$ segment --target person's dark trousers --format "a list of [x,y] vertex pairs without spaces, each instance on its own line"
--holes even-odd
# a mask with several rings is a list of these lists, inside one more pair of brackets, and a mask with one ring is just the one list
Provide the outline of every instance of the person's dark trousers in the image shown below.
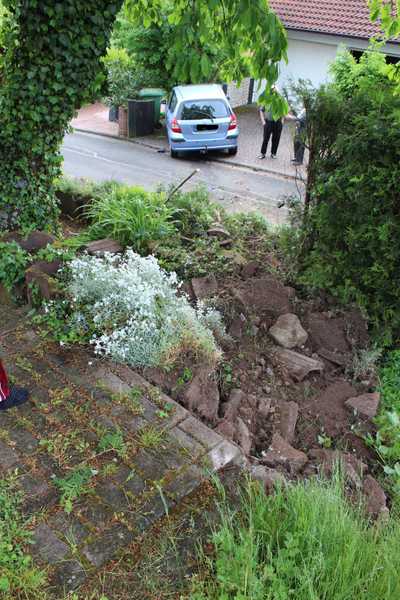
[[272,133],[273,127],[273,123],[275,122],[267,120],[264,125],[263,140],[262,146],[261,149],[261,154],[264,155],[266,154],[268,145]]
[[282,121],[278,120],[280,121],[273,121],[272,124],[272,143],[271,154],[276,156],[279,145],[283,126]]
[[304,143],[301,138],[302,137],[296,137],[294,141],[294,149],[295,161],[298,163],[302,164],[304,159],[305,147]]
[[272,141],[271,154],[276,155],[278,148],[282,131],[282,123],[279,119],[279,121],[266,121],[264,128],[264,134],[263,141],[261,149],[261,154],[265,155],[267,152],[268,143],[272,134]]
[[305,132],[303,128],[297,127],[294,140],[294,153],[296,162],[302,164],[304,159],[305,148],[304,139]]

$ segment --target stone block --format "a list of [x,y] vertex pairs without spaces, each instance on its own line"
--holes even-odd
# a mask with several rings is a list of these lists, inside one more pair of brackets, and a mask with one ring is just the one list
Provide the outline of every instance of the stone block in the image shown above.
[[179,424],[179,428],[202,444],[205,448],[210,450],[222,441],[222,439],[220,435],[211,429],[206,426],[200,421],[192,416],[188,416],[186,419]]
[[84,246],[89,255],[95,255],[101,257],[105,255],[105,253],[109,253],[114,254],[123,252],[123,247],[116,241],[112,239],[104,238],[106,239],[97,240],[89,243]]
[[31,548],[33,553],[40,556],[41,559],[50,564],[55,564],[63,560],[69,551],[69,546],[57,538],[55,534],[49,526],[43,523],[34,530],[33,539],[34,544]]
[[6,471],[10,469],[14,468],[20,463],[20,459],[16,452],[0,439],[0,470]]
[[211,467],[213,471],[217,471],[222,468],[233,463],[240,460],[242,454],[239,448],[233,444],[225,440],[209,452],[206,455]]
[[97,568],[101,567],[115,556],[118,551],[132,542],[134,535],[126,527],[120,524],[116,524],[106,531],[93,542],[85,546],[82,551],[87,560]]

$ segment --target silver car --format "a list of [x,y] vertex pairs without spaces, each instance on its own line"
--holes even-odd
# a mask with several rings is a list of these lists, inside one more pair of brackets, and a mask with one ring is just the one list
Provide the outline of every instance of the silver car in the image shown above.
[[221,86],[216,84],[206,84],[202,85],[191,85],[174,87],[169,100],[166,112],[166,126],[171,156],[175,158],[180,153],[194,151],[206,152],[210,150],[227,150],[229,154],[233,155],[237,154],[239,130],[236,117]]

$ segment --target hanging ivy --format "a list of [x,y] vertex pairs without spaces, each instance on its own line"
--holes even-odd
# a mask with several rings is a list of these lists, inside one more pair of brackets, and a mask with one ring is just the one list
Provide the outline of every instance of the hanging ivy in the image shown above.
[[[5,50],[1,62],[0,109],[0,229],[55,227],[58,211],[52,183],[60,174],[62,160],[59,149],[75,110],[93,98],[102,81],[102,70],[100,59],[106,52],[112,26],[123,1],[87,0],[1,0],[6,10],[2,38]],[[287,40],[284,28],[265,0],[161,0],[127,0],[127,8],[144,27],[158,24],[163,15],[167,14],[168,22],[176,27],[176,36],[165,58],[168,65],[174,64],[174,75],[177,80],[201,81],[213,78],[213,57],[218,56],[219,71],[226,79],[240,82],[243,77],[249,75],[268,84],[262,99],[271,104],[275,116],[283,115],[287,109],[286,100],[270,92],[271,84],[277,80],[279,62],[286,58]],[[212,49],[211,56],[205,49],[208,43]]]
[[58,212],[52,183],[60,173],[61,160],[59,149],[74,113],[82,104],[92,99],[102,80],[100,57],[105,54],[112,26],[123,1],[91,0],[3,0],[7,13],[3,27],[3,41],[6,49],[2,62],[2,81],[0,95],[0,229],[29,228],[48,228],[55,225]]

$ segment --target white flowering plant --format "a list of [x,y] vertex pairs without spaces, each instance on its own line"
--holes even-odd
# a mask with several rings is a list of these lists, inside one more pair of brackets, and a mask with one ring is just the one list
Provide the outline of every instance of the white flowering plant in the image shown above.
[[173,366],[179,358],[188,354],[194,355],[197,359],[215,364],[219,360],[220,354],[214,335],[220,336],[224,329],[221,316],[215,309],[204,305],[192,306],[180,289],[176,274],[163,271],[154,256],[142,257],[128,249],[123,257],[108,254],[103,258],[84,255],[74,259],[69,265],[70,275],[68,290],[71,299],[72,319],[82,330],[91,331],[91,341],[97,354],[109,356],[117,361],[140,367],[153,366],[167,368]]

